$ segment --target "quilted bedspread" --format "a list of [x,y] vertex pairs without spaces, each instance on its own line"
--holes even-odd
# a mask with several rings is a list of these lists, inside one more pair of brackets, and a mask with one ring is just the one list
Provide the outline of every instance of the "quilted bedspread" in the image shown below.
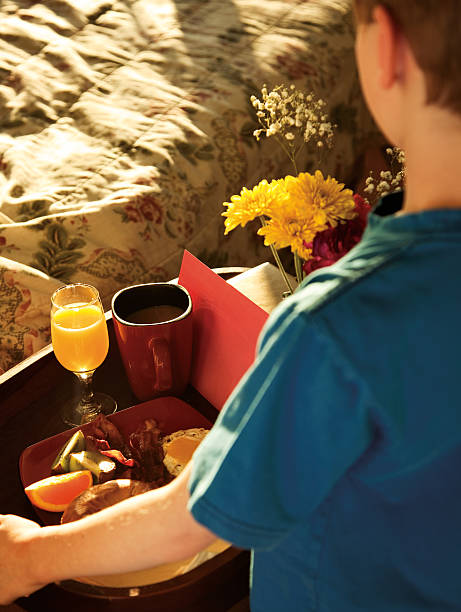
[[[270,258],[270,252],[251,228],[239,229],[224,237],[223,203],[244,186],[251,188],[263,178],[278,178],[292,172],[289,162],[273,138],[256,141],[252,134],[257,125],[249,96],[259,94],[263,85],[292,84],[306,92],[312,91],[327,101],[331,118],[337,123],[336,142],[324,169],[347,182],[358,158],[375,129],[360,95],[353,53],[353,27],[349,0],[50,0],[42,3],[25,0],[1,0],[0,13],[0,374],[50,341],[50,297],[54,289],[67,281],[87,282],[99,288],[106,309],[115,290],[130,284],[176,278],[185,248],[209,266],[252,266]],[[312,170],[313,161],[307,148],[298,167]]]

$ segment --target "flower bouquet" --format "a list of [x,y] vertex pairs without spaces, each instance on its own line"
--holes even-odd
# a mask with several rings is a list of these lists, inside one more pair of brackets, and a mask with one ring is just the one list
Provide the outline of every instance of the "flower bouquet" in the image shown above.
[[253,133],[258,140],[263,135],[276,138],[292,162],[295,175],[271,181],[263,180],[252,189],[244,187],[239,194],[231,197],[229,202],[223,203],[227,210],[221,214],[225,217],[225,234],[257,218],[262,222],[258,234],[264,237],[264,244],[270,248],[286,282],[288,293],[293,292],[277,250],[289,246],[294,256],[294,268],[298,284],[308,274],[318,268],[329,265],[339,259],[359,241],[366,225],[370,206],[366,200],[330,176],[324,177],[319,169],[313,174],[306,172],[298,173],[296,159],[301,147],[308,142],[313,143],[320,153],[331,147],[334,129],[325,112],[325,103],[311,94],[305,95],[291,87],[279,86],[269,93],[265,86],[262,90],[262,101],[252,95],[251,100],[261,127]]

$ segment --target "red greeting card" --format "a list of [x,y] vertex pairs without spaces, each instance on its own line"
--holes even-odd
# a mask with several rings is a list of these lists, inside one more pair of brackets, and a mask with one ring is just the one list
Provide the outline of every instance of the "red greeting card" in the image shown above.
[[179,276],[178,282],[190,292],[193,304],[194,330],[194,347],[191,383],[216,409],[221,410],[226,400],[243,375],[253,362],[255,355],[258,336],[268,316],[264,310],[214,272],[190,253],[185,250]]

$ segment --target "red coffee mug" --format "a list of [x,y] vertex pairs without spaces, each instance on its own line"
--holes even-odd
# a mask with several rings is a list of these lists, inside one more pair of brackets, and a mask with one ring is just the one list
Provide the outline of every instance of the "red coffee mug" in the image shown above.
[[192,313],[192,300],[187,290],[179,284],[160,282],[129,286],[117,292],[112,299],[112,311],[115,333],[119,349],[131,389],[137,398],[142,401],[165,395],[180,395],[186,388],[189,382],[191,366],[193,334]]

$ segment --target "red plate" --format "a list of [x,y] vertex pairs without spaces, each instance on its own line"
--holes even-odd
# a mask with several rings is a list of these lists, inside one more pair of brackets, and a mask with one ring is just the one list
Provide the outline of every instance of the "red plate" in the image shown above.
[[[142,425],[145,419],[154,418],[157,422],[158,426],[163,433],[168,434],[178,430],[198,427],[211,428],[212,423],[190,405],[176,397],[163,397],[136,405],[109,416],[109,420],[115,424],[123,436],[126,437]],[[51,475],[51,465],[60,449],[76,430],[81,429],[84,433],[92,424],[87,424],[63,432],[27,447],[21,454],[19,462],[20,477],[24,487]],[[62,514],[44,511],[34,507],[34,510],[45,525],[58,524]]]
[[[62,588],[90,601],[94,598],[110,599],[114,612],[137,609],[154,609],[159,597],[172,597],[175,603],[178,597],[177,592],[182,591],[193,593],[197,597],[195,589],[202,590],[206,584],[202,581],[209,579],[223,571],[225,566],[235,562],[241,552],[227,545],[223,547],[221,541],[221,548],[217,549],[214,557],[181,575],[172,574],[168,565],[156,567],[152,571],[152,583],[146,583],[143,575],[141,583],[136,582],[135,587],[125,585],[115,586],[113,577],[82,578],[58,583]],[[212,423],[190,405],[174,397],[163,397],[130,407],[108,417],[117,427],[125,438],[147,419],[152,418],[156,420],[161,431],[168,434],[178,430],[196,427],[211,428]],[[79,428],[84,432],[91,426],[87,424],[64,432],[39,442],[26,448],[21,455],[19,462],[20,476],[24,486],[51,475],[50,468],[55,457],[66,440]],[[35,511],[45,525],[58,524],[62,513],[47,512],[34,507]],[[141,597],[144,602],[141,606],[133,608],[134,601]],[[125,574],[123,579],[128,582],[133,575]],[[136,580],[140,579],[135,571]],[[89,602],[88,609],[92,608]]]

